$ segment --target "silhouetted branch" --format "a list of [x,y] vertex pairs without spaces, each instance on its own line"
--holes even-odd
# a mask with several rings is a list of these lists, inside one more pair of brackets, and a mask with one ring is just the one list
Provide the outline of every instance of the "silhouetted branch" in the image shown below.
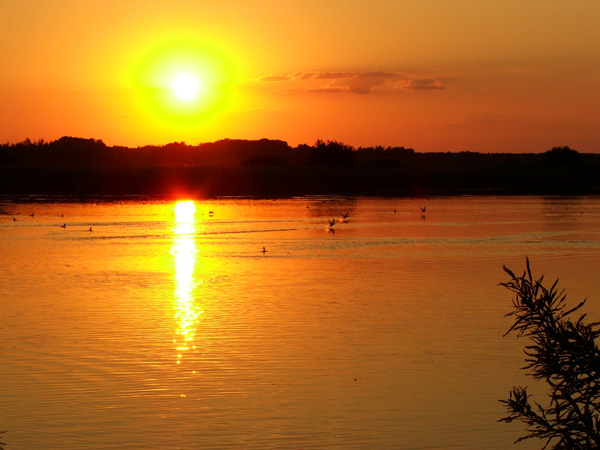
[[542,449],[555,442],[553,449],[567,449],[572,450],[600,448],[600,352],[594,340],[600,335],[597,323],[584,324],[585,313],[574,322],[568,317],[582,308],[586,300],[567,310],[565,291],[557,291],[558,280],[548,289],[543,284],[543,277],[534,280],[528,258],[525,272],[517,277],[510,269],[503,267],[512,280],[500,284],[515,294],[513,310],[506,315],[514,317],[515,321],[507,333],[516,332],[517,337],[527,336],[533,343],[525,347],[526,363],[525,370],[537,380],[544,380],[550,388],[549,405],[544,407],[535,402],[535,410],[530,403],[526,388],[514,387],[507,400],[501,400],[509,414],[500,421],[508,422],[518,419],[525,424],[528,434],[520,438],[516,442],[535,437],[546,441]]

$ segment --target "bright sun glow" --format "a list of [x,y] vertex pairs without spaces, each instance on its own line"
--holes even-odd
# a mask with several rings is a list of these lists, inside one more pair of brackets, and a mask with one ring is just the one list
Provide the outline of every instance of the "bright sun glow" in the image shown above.
[[192,76],[188,74],[181,74],[173,79],[172,86],[173,92],[180,100],[184,101],[188,101],[194,99],[198,93],[199,87],[198,80]]
[[233,90],[237,72],[226,52],[219,46],[175,37],[164,40],[148,47],[147,51],[142,51],[134,61],[129,72],[130,80],[138,95],[140,111],[152,120],[152,125],[157,127],[157,132],[168,131],[171,136],[182,137],[191,131],[197,134],[199,123],[206,127],[234,102]]

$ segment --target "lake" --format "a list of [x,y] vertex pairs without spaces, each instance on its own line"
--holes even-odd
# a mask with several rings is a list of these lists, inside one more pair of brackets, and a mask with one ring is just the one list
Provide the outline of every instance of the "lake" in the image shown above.
[[545,389],[523,374],[525,340],[508,335],[512,295],[497,284],[508,280],[503,264],[521,274],[528,255],[535,276],[545,275],[549,283],[559,277],[570,305],[588,297],[585,309],[595,321],[600,315],[600,197],[479,197],[385,198],[310,197],[278,200],[230,199],[185,201],[99,200],[82,203],[40,199],[27,200],[0,199],[0,430],[8,430],[0,439],[11,450],[61,449],[476,449],[539,448],[540,442],[512,443],[525,431],[521,424],[496,422],[506,414],[498,400],[506,398],[513,385],[529,386],[537,401],[546,405]]

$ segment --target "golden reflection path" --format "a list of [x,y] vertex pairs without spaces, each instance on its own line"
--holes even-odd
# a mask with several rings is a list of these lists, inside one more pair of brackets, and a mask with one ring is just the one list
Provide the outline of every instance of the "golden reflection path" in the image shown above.
[[177,352],[177,364],[181,364],[185,352],[197,348],[194,344],[196,327],[199,317],[203,312],[196,303],[193,293],[197,283],[194,277],[198,249],[195,242],[196,226],[195,218],[196,206],[193,201],[179,201],[174,205],[175,220],[173,230],[173,244],[171,250],[174,260],[175,298],[174,297],[175,316],[178,326],[174,340]]

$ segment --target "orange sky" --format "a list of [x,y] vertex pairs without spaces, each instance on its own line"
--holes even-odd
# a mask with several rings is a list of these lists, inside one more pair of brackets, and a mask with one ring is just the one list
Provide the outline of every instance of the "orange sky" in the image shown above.
[[[0,4],[0,53],[3,62],[0,74],[0,142],[16,142],[27,138],[53,140],[65,135],[101,139],[109,145],[133,146],[181,141],[194,144],[226,138],[286,140],[290,145],[313,144],[317,139],[341,141],[354,147],[375,145],[412,147],[417,151],[541,152],[564,144],[583,152],[600,152],[600,0],[505,0],[494,2],[475,0],[233,0],[220,2],[196,0],[114,0],[92,1],[64,0],[3,0]],[[202,92],[192,101],[184,102],[174,97],[169,84],[183,70],[197,77]]]

